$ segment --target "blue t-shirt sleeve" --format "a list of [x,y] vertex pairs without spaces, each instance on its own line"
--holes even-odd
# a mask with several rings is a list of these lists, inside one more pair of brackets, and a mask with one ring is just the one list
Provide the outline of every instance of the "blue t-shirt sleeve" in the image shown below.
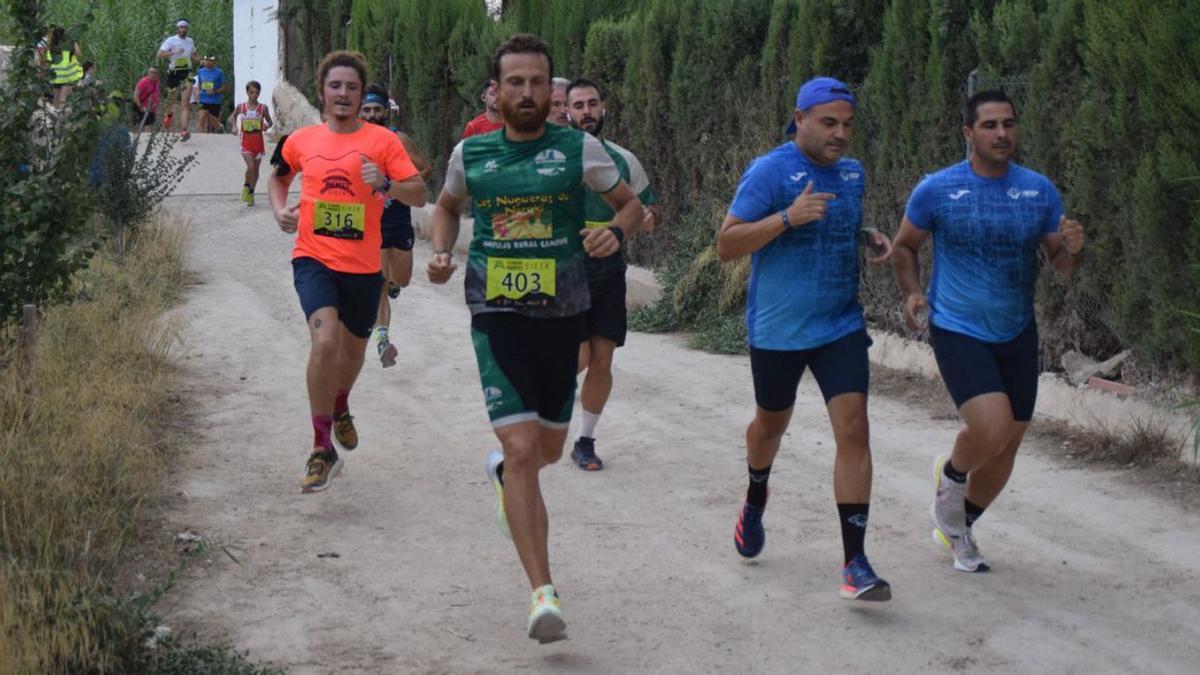
[[936,191],[931,178],[925,177],[914,189],[909,198],[905,213],[905,217],[919,229],[927,231],[932,230],[934,225]]
[[732,202],[728,210],[731,215],[745,222],[754,222],[762,219],[775,211],[774,186],[773,173],[769,162],[762,158],[753,161],[742,176]]
[[1045,220],[1042,224],[1041,234],[1051,234],[1059,231],[1059,222],[1065,212],[1060,193],[1054,185],[1047,179],[1046,187],[1048,198]]

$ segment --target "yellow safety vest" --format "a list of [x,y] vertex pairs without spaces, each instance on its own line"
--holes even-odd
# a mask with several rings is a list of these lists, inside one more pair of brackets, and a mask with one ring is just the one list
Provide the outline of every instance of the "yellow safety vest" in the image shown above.
[[59,59],[51,63],[51,67],[52,75],[51,84],[56,85],[68,85],[73,84],[82,79],[84,73],[81,65],[72,51],[63,51],[59,53]]

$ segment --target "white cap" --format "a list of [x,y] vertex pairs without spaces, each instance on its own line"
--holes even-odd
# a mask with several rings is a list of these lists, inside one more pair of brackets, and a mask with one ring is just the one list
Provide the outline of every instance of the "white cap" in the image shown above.
[[180,19],[176,24],[177,27],[187,27],[189,26],[189,22],[185,19]]

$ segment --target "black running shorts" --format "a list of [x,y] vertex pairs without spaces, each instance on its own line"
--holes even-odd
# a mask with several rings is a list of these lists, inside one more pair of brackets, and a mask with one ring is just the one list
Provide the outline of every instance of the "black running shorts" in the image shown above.
[[585,340],[594,336],[602,337],[611,340],[619,347],[625,344],[627,333],[626,280],[623,273],[601,280],[589,279],[591,298],[591,308],[585,313],[586,321],[586,331]]
[[582,314],[559,318],[532,318],[513,312],[487,312],[472,316],[472,335],[485,403],[493,427],[497,428],[524,421],[538,421],[542,426],[565,430],[569,424],[575,397],[577,365],[582,322]]
[[1032,321],[1010,342],[990,343],[959,333],[942,329],[934,325],[930,325],[930,338],[941,376],[956,406],[960,407],[974,397],[988,393],[1005,393],[1009,398],[1014,420],[1024,423],[1031,420],[1035,406],[1038,387],[1038,332],[1036,321]]
[[310,257],[300,257],[292,260],[294,285],[307,321],[319,308],[332,307],[337,308],[339,319],[354,336],[368,339],[375,324],[383,281],[381,273],[357,274],[338,272],[330,269],[320,262]]
[[411,251],[414,245],[415,235],[411,220],[411,215],[407,206],[403,206],[403,210],[408,217],[389,218],[386,210],[381,223],[382,244],[381,249],[395,248],[404,251]]
[[793,408],[799,383],[806,367],[812,371],[826,403],[836,396],[845,393],[867,393],[869,384],[869,367],[867,351],[873,342],[866,331],[860,329],[825,345],[805,350],[770,350],[751,348],[751,364],[757,406],[769,412],[779,412]]
[[167,75],[166,88],[169,90],[175,89],[184,84],[188,84],[192,83],[191,70],[170,70]]

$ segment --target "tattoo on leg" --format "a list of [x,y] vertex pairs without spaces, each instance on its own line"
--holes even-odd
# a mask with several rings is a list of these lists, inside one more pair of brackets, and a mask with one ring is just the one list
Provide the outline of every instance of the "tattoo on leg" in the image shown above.
[[314,328],[316,329],[320,329],[322,324],[322,322],[319,318],[314,320]]

